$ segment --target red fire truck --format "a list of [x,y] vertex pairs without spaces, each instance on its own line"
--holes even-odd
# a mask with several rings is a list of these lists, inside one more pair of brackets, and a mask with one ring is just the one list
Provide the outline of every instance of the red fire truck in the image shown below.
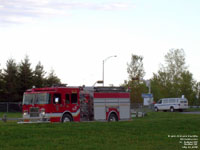
[[23,117],[21,123],[44,122],[68,122],[73,121],[77,122],[84,121],[109,121],[128,120],[131,118],[130,111],[130,96],[129,92],[122,87],[88,87],[82,86],[84,87],[53,86],[55,87],[39,88],[33,88],[28,90],[24,93],[23,100]]

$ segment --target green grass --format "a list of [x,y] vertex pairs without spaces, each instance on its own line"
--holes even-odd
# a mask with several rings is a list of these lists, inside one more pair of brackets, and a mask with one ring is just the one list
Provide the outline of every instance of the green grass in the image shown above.
[[0,112],[0,118],[2,118],[5,113],[8,119],[9,118],[22,118],[22,113],[18,112],[12,113],[14,112],[7,112],[9,113],[5,112]]
[[194,112],[199,111],[200,111],[200,108],[189,108],[185,111],[192,112],[196,111]]
[[74,150],[72,149],[82,150],[86,149],[93,150],[100,149],[107,150],[161,150],[177,150],[182,149],[178,138],[168,138],[168,135],[196,135],[200,136],[200,115],[192,115],[176,113],[162,112],[154,113],[156,112],[149,112],[147,117],[141,118],[134,118],[133,121],[119,122],[94,122],[72,123],[63,124],[59,123],[49,124],[25,124],[21,125],[15,123],[17,122],[0,123],[0,149],[3,150],[31,150],[31,149],[35,150],[39,149],[46,150],[60,150],[67,149]]

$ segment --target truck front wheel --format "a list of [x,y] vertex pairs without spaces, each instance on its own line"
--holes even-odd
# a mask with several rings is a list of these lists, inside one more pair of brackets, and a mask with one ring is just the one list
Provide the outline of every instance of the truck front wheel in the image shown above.
[[170,112],[174,112],[174,107],[170,107]]
[[73,120],[71,116],[72,115],[67,114],[64,114],[62,118],[62,121],[63,123],[68,122],[72,122]]

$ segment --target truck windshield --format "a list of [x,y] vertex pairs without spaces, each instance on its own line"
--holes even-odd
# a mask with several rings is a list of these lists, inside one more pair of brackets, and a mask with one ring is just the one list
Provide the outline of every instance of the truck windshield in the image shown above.
[[31,93],[26,93],[25,95],[24,93],[23,100],[23,105],[36,104],[49,104],[50,95],[47,93],[33,93],[35,94]]

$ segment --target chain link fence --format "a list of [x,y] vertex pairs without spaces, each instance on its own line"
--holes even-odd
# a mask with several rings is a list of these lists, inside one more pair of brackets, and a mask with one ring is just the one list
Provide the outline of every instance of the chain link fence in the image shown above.
[[[20,102],[0,102],[0,112],[22,112],[22,103]],[[152,111],[153,107],[154,106],[143,106],[143,103],[132,103],[131,106],[131,111],[143,112],[147,112]]]
[[22,112],[22,103],[20,102],[0,102],[0,112]]
[[[20,102],[0,102],[0,112],[22,112],[22,103]],[[131,103],[131,112],[150,112],[154,111],[154,105],[144,106],[143,103]],[[189,106],[189,108],[200,108],[200,106]]]
[[150,112],[154,110],[154,105],[153,104],[148,106],[144,106],[143,103],[131,103],[131,111],[137,111],[146,112]]
[[149,112],[150,112],[154,111],[154,107],[153,104],[148,106],[144,106],[143,103],[131,103],[131,117],[143,117]]

